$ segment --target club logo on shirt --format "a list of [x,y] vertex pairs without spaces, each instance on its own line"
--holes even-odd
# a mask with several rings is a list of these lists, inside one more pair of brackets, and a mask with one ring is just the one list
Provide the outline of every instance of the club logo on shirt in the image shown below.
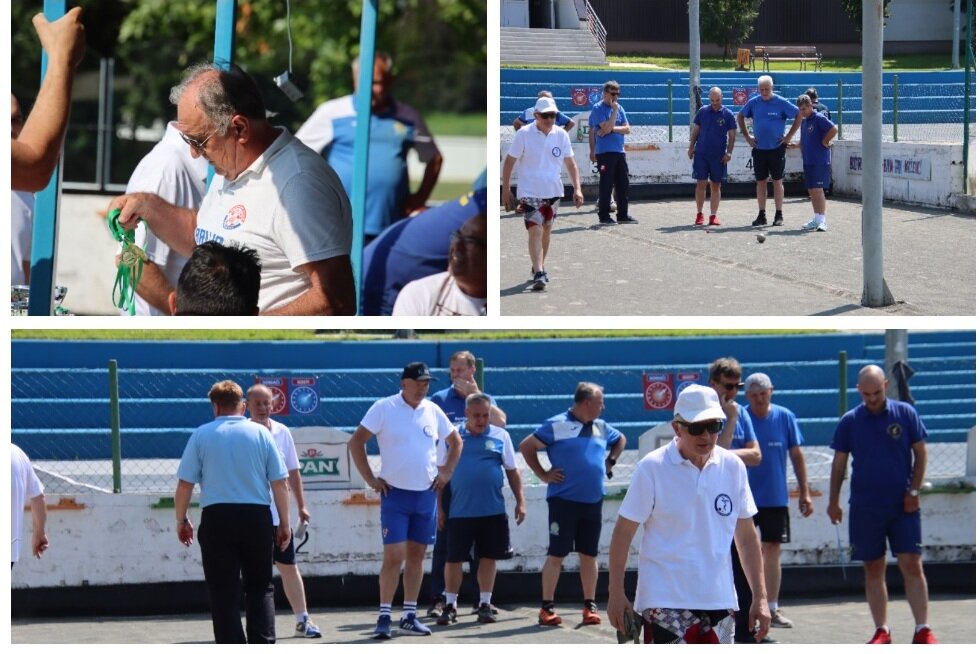
[[561,149],[559,147],[555,147],[552,149],[552,153],[555,158],[560,157],[561,153]]
[[484,444],[484,449],[489,450],[487,451],[492,451],[496,448],[494,448],[494,444],[491,440],[487,439]]
[[246,210],[244,206],[239,204],[230,208],[224,218],[222,224],[223,228],[229,230],[235,230],[246,222]]
[[725,124],[725,119],[722,115],[722,117],[717,118],[716,123],[719,127],[723,127]]
[[719,515],[727,517],[727,516],[731,515],[733,508],[733,504],[731,498],[726,494],[722,493],[715,498],[714,505],[715,510]]
[[550,535],[555,536],[559,536],[559,526],[558,522],[552,522],[549,527],[549,531]]
[[902,433],[902,426],[898,423],[891,423],[887,428],[887,432],[893,439],[897,440],[901,437]]
[[430,425],[425,425],[423,428],[424,435],[430,438],[435,438],[436,434],[434,428]]

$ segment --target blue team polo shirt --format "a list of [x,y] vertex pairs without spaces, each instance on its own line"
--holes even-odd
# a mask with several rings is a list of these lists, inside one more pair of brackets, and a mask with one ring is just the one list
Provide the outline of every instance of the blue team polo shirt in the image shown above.
[[514,465],[513,446],[509,433],[505,430],[490,424],[483,434],[474,434],[463,426],[458,429],[463,445],[459,463],[454,471],[451,484],[452,490],[449,513],[449,518],[467,518],[497,515],[507,512],[503,495],[505,450],[509,448],[510,465]]
[[911,480],[913,466],[912,445],[927,438],[927,432],[918,414],[910,404],[887,399],[885,410],[875,416],[863,404],[845,413],[838,424],[831,445],[835,451],[849,453],[852,457],[852,476],[849,501],[851,505],[866,507],[876,507],[901,505]]
[[749,482],[757,507],[788,507],[789,500],[787,484],[787,461],[788,453],[791,448],[803,445],[803,438],[796,417],[790,410],[775,404],[771,404],[769,414],[763,418],[758,418],[751,410],[747,410],[762,453],[762,462],[757,466],[747,467]]
[[191,483],[201,484],[200,504],[202,508],[215,504],[256,504],[268,507],[272,500],[269,482],[286,478],[288,474],[282,457],[268,429],[242,416],[222,416],[200,427],[192,433],[183,453],[177,472],[178,479]]
[[709,105],[699,109],[694,118],[694,124],[699,125],[699,133],[695,148],[695,153],[704,156],[721,158],[727,151],[728,131],[736,129],[737,125],[735,117],[731,110],[723,106],[717,112]]
[[769,101],[764,101],[761,95],[753,96],[742,109],[741,113],[746,119],[751,118],[753,122],[753,135],[756,140],[756,148],[762,150],[772,150],[779,147],[779,141],[784,137],[786,120],[795,118],[799,110],[794,104],[774,93]]
[[813,112],[810,117],[802,121],[800,132],[802,156],[804,165],[826,165],[831,163],[831,149],[823,146],[822,140],[834,125],[829,119],[820,114]]
[[[602,137],[598,137],[598,126],[609,119],[612,113],[612,107],[601,101],[593,105],[589,120],[590,129],[595,136],[595,153],[599,154],[611,152],[620,153],[625,153],[625,135],[614,132]],[[615,123],[616,127],[628,124],[625,110],[620,105],[618,114]]]
[[[455,424],[465,421],[465,402],[466,398],[459,395],[455,390],[453,386],[441,390],[432,395],[430,400],[442,409],[449,419]],[[493,406],[498,406],[492,396],[490,399]]]
[[[730,449],[732,450],[744,448],[747,443],[758,441],[749,412],[746,407],[739,405],[738,415]],[[723,420],[723,428],[727,421]]]
[[552,467],[562,469],[564,473],[564,482],[548,484],[547,498],[555,497],[583,503],[595,503],[601,501],[604,495],[605,465],[606,452],[623,434],[603,420],[597,419],[590,423],[583,423],[577,420],[570,410],[550,418],[532,433],[535,437],[547,446],[546,450]]

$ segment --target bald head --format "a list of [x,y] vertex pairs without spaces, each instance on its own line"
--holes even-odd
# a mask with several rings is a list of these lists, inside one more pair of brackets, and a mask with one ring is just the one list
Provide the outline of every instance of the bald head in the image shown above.
[[708,95],[711,107],[715,111],[721,110],[723,95],[721,89],[716,86],[710,88]]
[[888,384],[884,371],[878,365],[867,365],[859,371],[857,388],[867,409],[874,414],[880,413],[886,408],[886,392]]

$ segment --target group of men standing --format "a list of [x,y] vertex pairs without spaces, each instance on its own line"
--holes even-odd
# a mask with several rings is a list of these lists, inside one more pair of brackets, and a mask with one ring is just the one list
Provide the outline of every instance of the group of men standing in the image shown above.
[[[780,547],[790,541],[790,495],[786,484],[787,459],[792,464],[798,484],[797,507],[804,518],[814,511],[802,450],[803,437],[794,413],[772,402],[774,384],[766,373],[752,373],[743,384],[740,362],[726,356],[710,365],[707,386],[689,385],[677,396],[672,423],[675,438],[637,463],[610,540],[608,619],[620,631],[649,643],[769,642],[769,627],[792,628],[778,603],[781,582]],[[373,638],[386,640],[392,636],[392,605],[403,569],[404,599],[397,630],[404,635],[430,636],[432,630],[420,621],[417,604],[427,547],[444,537],[444,601],[436,621],[440,626],[456,623],[463,562],[476,559],[479,590],[477,622],[492,623],[498,618],[492,599],[497,561],[511,558],[510,523],[502,490],[505,478],[515,499],[514,520],[520,526],[528,512],[506,414],[475,383],[475,356],[463,350],[450,358],[451,385],[427,398],[432,375],[424,362],[411,363],[402,370],[400,392],[373,403],[350,441],[351,458],[365,482],[381,496],[382,561],[379,614]],[[268,418],[272,395],[259,385],[249,390],[248,405],[253,421],[244,420],[241,388],[222,381],[210,393],[216,419],[193,434],[181,462],[176,499],[179,540],[190,546],[194,533],[187,511],[194,483],[202,483],[202,527],[199,534],[217,641],[243,642],[237,599],[239,575],[245,588],[249,643],[274,640],[271,577],[272,560],[295,567],[288,511],[287,480],[298,500],[300,520],[309,520],[295,462],[291,467],[289,430]],[[848,458],[854,456],[850,506],[852,557],[864,563],[867,595],[875,625],[872,643],[891,643],[884,578],[886,541],[897,557],[916,624],[914,643],[936,643],[927,621],[928,591],[922,567],[919,493],[926,471],[925,429],[911,405],[885,398],[887,380],[878,365],[861,369],[857,384],[864,403],[841,417],[831,447],[835,450],[827,512],[834,525],[841,521],[840,492]],[[603,389],[595,383],[579,382],[570,409],[550,418],[521,441],[518,448],[531,472],[547,486],[549,548],[542,569],[539,626],[562,625],[554,600],[563,560],[573,551],[578,553],[583,625],[601,624],[596,594],[604,486],[625,447],[627,437],[600,417],[605,407]],[[299,571],[280,568],[301,636],[320,635],[307,616]],[[623,582],[630,545],[641,526],[636,596],[631,608]],[[372,469],[366,446],[376,437],[381,469]],[[734,401],[742,387],[747,391],[748,408]]]

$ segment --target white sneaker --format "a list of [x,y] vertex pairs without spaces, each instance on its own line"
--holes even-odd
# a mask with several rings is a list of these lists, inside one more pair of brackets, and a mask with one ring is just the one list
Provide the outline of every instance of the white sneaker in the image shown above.
[[826,232],[828,228],[827,229],[827,225],[825,221],[821,222],[817,225],[816,230],[822,232]]
[[771,621],[771,627],[788,628],[793,628],[793,622],[782,614],[781,609],[777,609],[772,612]]
[[803,225],[802,229],[808,231],[817,230],[821,224],[816,217],[810,220],[810,221]]

